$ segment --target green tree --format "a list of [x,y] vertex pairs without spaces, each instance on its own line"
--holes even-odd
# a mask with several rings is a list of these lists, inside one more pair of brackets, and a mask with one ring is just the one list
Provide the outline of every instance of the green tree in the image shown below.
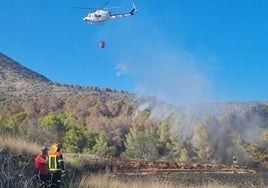
[[195,127],[194,132],[194,141],[198,156],[202,161],[207,161],[208,158],[211,158],[212,153],[211,152],[212,146],[210,145],[209,138],[210,140],[209,135],[208,126],[207,126],[203,123],[201,123]]
[[40,118],[39,122],[40,134],[42,134],[45,139],[45,141],[46,143],[58,141],[62,141],[63,138],[65,134],[64,117],[62,114],[57,114],[50,112],[49,114],[41,118]]
[[263,144],[263,145],[255,143],[249,143],[245,142],[245,141],[241,136],[240,138],[239,136],[238,141],[239,146],[243,148],[244,150],[253,160],[261,165],[265,166],[267,168],[268,157],[268,153],[267,144]]
[[23,112],[19,112],[13,115],[12,118],[14,120],[15,124],[19,125],[18,126],[17,135],[21,136],[22,137],[26,137],[27,132],[26,131],[28,127],[29,119],[26,113],[22,111]]
[[5,132],[12,135],[16,136],[20,135],[18,134],[19,132],[19,127],[17,123],[13,120],[14,119],[10,117],[8,120],[8,121],[5,127]]
[[66,133],[65,137],[63,138],[64,142],[64,147],[66,152],[75,153],[89,153],[91,152],[93,147],[96,143],[96,140],[99,134],[95,131],[90,130],[80,125],[77,125],[70,127]]
[[189,153],[186,148],[183,148],[180,153],[180,156],[179,161],[181,162],[185,162],[189,161],[190,155],[189,157]]
[[157,152],[156,142],[157,143],[156,137],[153,131],[148,130],[142,131],[136,131],[132,128],[126,137],[126,141],[125,144],[126,150],[123,155],[131,158],[138,159],[145,159],[143,160],[155,159],[158,157]]
[[150,114],[150,110],[147,109],[142,111],[135,117],[133,124],[133,129],[137,130],[138,131],[143,131],[147,129],[151,129],[153,127],[152,124],[151,120],[149,118]]
[[158,152],[160,156],[165,156],[169,155],[172,149],[171,132],[170,133],[171,126],[172,125],[166,122],[162,122],[157,128],[157,146]]
[[100,134],[97,138],[96,140],[96,144],[94,145],[93,150],[95,153],[97,155],[101,157],[106,157],[115,156],[116,150],[117,149],[113,146],[109,146],[108,143],[108,142],[104,134]]
[[9,134],[15,136],[23,136],[23,129],[27,122],[27,117],[24,112],[20,112],[16,113],[6,117],[4,116],[0,116],[0,129],[2,134]]

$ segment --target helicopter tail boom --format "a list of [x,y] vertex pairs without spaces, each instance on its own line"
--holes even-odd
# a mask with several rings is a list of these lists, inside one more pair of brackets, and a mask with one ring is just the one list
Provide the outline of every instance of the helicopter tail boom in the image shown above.
[[110,15],[110,19],[121,18],[129,16],[133,16],[135,13],[136,11],[137,13],[137,10],[134,4],[133,3],[133,8],[130,12],[126,13],[116,14],[112,14]]

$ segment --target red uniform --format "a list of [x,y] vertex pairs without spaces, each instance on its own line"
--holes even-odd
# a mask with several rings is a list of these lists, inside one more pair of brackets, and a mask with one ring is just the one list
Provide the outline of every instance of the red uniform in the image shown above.
[[49,171],[47,161],[47,155],[40,154],[36,157],[35,161],[36,165],[36,169],[38,173],[43,174],[48,174]]

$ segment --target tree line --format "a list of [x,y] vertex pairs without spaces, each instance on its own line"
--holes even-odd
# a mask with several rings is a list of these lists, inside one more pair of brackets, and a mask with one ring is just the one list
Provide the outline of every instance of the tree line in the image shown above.
[[137,106],[123,100],[104,98],[99,96],[89,95],[76,95],[68,98],[62,99],[53,96],[31,100],[19,101],[14,100],[0,103],[0,127],[1,135],[12,135],[15,137],[20,137],[29,141],[48,146],[57,141],[63,142],[63,146],[64,152],[73,153],[83,153],[94,154],[101,157],[121,157],[142,160],[169,160],[181,162],[213,162],[232,163],[232,157],[237,156],[242,163],[253,165],[260,168],[267,167],[268,155],[268,106],[258,106],[255,108],[239,111],[227,111],[219,116],[211,115],[201,117],[196,114],[189,115],[179,111],[170,115],[164,120],[160,122],[154,121],[151,115],[153,110],[148,107],[137,114]]

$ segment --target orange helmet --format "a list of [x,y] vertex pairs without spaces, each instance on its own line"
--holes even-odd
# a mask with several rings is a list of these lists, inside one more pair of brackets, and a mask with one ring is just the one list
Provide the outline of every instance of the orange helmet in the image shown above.
[[53,152],[57,151],[58,149],[62,147],[62,143],[58,142],[57,142],[53,144],[52,149]]

